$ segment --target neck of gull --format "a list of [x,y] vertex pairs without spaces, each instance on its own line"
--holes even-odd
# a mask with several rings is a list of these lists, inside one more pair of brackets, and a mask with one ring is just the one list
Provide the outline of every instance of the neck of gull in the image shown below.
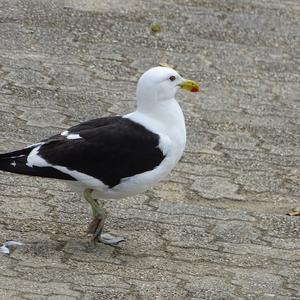
[[141,124],[149,130],[158,134],[166,135],[183,150],[185,146],[186,140],[186,132],[184,116],[180,107],[175,98],[172,98],[168,100],[158,101],[144,101],[147,99],[143,98],[140,102],[138,97],[137,102],[137,110],[130,114],[125,116],[133,121],[137,122]]

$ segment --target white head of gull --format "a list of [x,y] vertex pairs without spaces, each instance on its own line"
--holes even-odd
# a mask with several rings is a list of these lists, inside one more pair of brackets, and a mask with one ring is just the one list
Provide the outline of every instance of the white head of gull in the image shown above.
[[[126,117],[144,126],[149,130],[159,135],[161,140],[160,146],[166,148],[163,142],[164,139],[167,143],[167,144],[172,143],[172,149],[176,158],[174,160],[175,164],[182,155],[186,141],[186,133],[184,116],[180,107],[175,98],[176,92],[181,88],[182,88],[191,92],[199,92],[199,86],[195,81],[185,79],[176,71],[169,67],[159,66],[150,69],[143,74],[138,81],[136,93],[137,101],[137,107],[136,111],[125,116]],[[164,148],[164,153],[167,151]]]

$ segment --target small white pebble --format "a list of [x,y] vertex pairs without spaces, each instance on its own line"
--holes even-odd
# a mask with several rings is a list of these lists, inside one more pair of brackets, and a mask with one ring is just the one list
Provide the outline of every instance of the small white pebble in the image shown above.
[[0,247],[0,253],[6,254],[10,254],[10,249],[8,249],[12,246],[19,246],[24,245],[24,243],[16,241],[10,240],[12,241],[8,241],[6,242],[1,246]]

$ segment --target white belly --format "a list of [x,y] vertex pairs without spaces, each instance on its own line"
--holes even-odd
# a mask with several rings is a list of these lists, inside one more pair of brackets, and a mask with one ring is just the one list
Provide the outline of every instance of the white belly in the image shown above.
[[177,153],[177,155],[167,155],[160,165],[154,169],[131,177],[122,179],[120,183],[111,189],[103,191],[103,189],[98,196],[106,198],[120,198],[134,195],[143,192],[147,190],[156,184],[163,179],[167,177],[167,176],[174,167],[181,156],[183,151],[181,153]]

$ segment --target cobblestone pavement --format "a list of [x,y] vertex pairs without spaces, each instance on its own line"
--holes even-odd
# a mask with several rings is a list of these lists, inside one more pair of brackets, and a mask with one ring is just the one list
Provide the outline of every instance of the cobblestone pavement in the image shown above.
[[[164,61],[174,66],[186,77],[206,84],[205,91],[196,95],[180,92],[178,96],[187,120],[188,142],[187,151],[169,179],[144,194],[118,201],[107,201],[106,206],[110,213],[106,228],[113,233],[126,235],[129,239],[118,248],[102,245],[91,246],[85,233],[90,217],[87,203],[62,182],[0,173],[0,242],[11,239],[25,242],[25,246],[16,249],[10,256],[0,255],[0,299],[130,299],[300,299],[300,218],[285,215],[288,211],[300,205],[300,128],[299,124],[300,108],[300,4],[299,0],[171,0],[167,1],[77,0],[0,0],[0,152],[11,150],[30,144],[86,119],[129,112],[134,108],[134,97],[137,78],[150,67]],[[151,24],[160,24],[160,32],[151,32]]]

